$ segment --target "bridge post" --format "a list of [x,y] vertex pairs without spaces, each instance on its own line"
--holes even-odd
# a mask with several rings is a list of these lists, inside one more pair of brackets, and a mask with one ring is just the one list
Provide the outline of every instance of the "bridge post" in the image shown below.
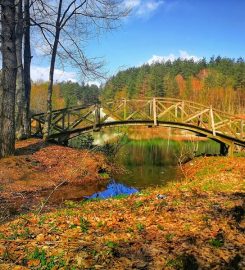
[[243,141],[244,133],[245,121],[243,120],[241,120],[241,129],[240,136]]
[[184,104],[185,106],[184,101],[182,101],[181,104],[181,120],[183,123],[184,119],[184,106],[185,108]]
[[154,125],[157,126],[157,110],[156,103],[156,99],[154,96],[153,101],[153,115]]
[[63,110],[62,115],[62,129],[65,130],[65,113]]
[[213,136],[216,136],[215,126],[214,121],[214,116],[212,106],[211,104],[210,109],[210,126],[212,130],[213,134]]
[[233,157],[235,148],[235,146],[233,142],[232,141],[228,148],[228,155],[229,157]]
[[233,157],[234,153],[234,150],[235,146],[233,142],[232,142],[228,144],[221,142],[220,145],[220,155],[224,156]]
[[65,145],[63,146],[68,146],[68,144],[69,136],[67,135],[61,135],[63,136],[59,136],[58,139],[58,144]]
[[40,135],[38,134],[42,135],[42,129],[40,120],[35,120],[35,134]]
[[126,120],[127,116],[127,100],[125,99],[123,99],[123,110],[124,116],[123,114],[123,119]]
[[95,107],[95,119],[94,124],[93,131],[99,131],[100,129],[100,108],[99,104],[96,104]]

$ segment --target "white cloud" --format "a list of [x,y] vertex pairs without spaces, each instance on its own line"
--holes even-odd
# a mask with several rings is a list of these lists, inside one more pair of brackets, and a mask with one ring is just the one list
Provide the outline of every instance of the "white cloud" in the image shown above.
[[[31,68],[31,79],[34,81],[42,80],[44,81],[48,81],[49,77],[49,67],[45,67],[33,66]],[[69,72],[58,69],[55,69],[54,74],[54,80],[55,82],[70,81],[76,82],[77,81],[76,77],[76,73],[72,72]]]
[[164,4],[164,1],[160,0],[124,0],[124,6],[127,8],[132,9],[132,14],[137,16],[140,17],[146,17],[156,10],[163,4]]
[[202,58],[194,55],[190,55],[187,51],[181,50],[179,50],[179,55],[172,54],[166,55],[168,56],[163,56],[153,55],[146,63],[150,65],[158,63],[162,63],[168,61],[173,61],[179,58],[182,59],[190,60],[192,59],[196,62],[200,60]]
[[100,87],[101,83],[98,81],[88,81],[87,84],[91,86],[91,85],[95,85],[99,87]]
[[124,4],[126,8],[131,8],[129,9],[134,8],[140,5],[141,4],[141,0],[125,0],[124,3]]
[[201,58],[197,56],[193,55],[190,55],[187,51],[179,50],[180,56],[181,59],[185,59],[189,60],[193,59],[195,62],[200,60]]
[[141,4],[136,11],[136,14],[139,16],[143,16],[148,15],[159,8],[164,2],[163,1],[149,0],[151,1],[147,1]]

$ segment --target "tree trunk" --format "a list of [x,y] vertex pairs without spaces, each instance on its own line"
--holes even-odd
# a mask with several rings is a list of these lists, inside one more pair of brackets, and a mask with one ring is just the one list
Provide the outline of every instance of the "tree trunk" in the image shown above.
[[31,135],[30,132],[30,103],[31,83],[31,79],[30,72],[32,55],[31,57],[30,33],[30,9],[29,11],[30,4],[30,0],[24,0],[24,75],[23,73],[24,79],[24,102],[23,119],[24,133],[25,137],[29,137]]
[[16,138],[18,139],[22,139],[25,137],[24,134],[23,115],[24,109],[24,97],[25,99],[24,92],[23,71],[22,56],[22,52],[23,30],[23,15],[22,4],[22,0],[15,0],[16,8],[16,50],[17,68],[16,89],[16,104],[15,108],[16,134]]
[[59,3],[58,13],[57,16],[55,32],[55,37],[53,46],[52,51],[51,61],[50,65],[49,78],[48,92],[47,105],[47,113],[45,121],[44,130],[43,134],[44,140],[47,140],[50,134],[51,125],[52,113],[52,101],[53,85],[53,81],[55,64],[58,46],[59,42],[60,32],[60,22],[62,6],[62,0],[60,0]]
[[15,148],[15,102],[16,80],[16,70],[17,66],[15,44],[15,0],[2,0],[1,2],[2,14],[1,18],[2,28],[1,34],[2,48],[2,87],[0,90],[0,132],[0,157],[3,157],[14,154]]

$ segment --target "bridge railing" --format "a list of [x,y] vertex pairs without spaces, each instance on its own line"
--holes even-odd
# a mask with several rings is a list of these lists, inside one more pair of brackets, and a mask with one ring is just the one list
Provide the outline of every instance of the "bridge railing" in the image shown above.
[[103,104],[103,108],[108,117],[112,115],[115,120],[132,121],[145,119],[153,121],[156,126],[159,121],[165,121],[183,123],[200,127],[205,129],[212,130],[213,134],[219,133],[231,135],[237,138],[244,140],[245,130],[245,123],[244,119],[232,115],[212,108],[212,106],[207,106],[193,102],[170,98],[153,98],[149,99],[137,99],[128,100],[124,99],[115,101],[110,101]]
[[[245,120],[243,119],[215,109],[210,106],[207,106],[193,102],[172,98],[148,98],[144,99],[120,99],[104,102],[101,104],[85,106],[80,106],[52,111],[51,130],[51,134],[67,133],[79,129],[84,129],[92,126],[95,130],[100,128],[103,123],[119,121],[129,122],[138,121],[148,121],[157,126],[159,122],[164,122],[179,123],[199,127],[212,132],[213,136],[217,134],[223,134],[244,141],[245,139]],[[44,113],[32,115],[32,133],[42,135],[43,126],[47,115]]]

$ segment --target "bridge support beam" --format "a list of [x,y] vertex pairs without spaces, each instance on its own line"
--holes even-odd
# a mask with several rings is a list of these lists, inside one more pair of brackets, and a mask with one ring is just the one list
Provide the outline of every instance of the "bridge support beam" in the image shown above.
[[63,136],[59,136],[58,139],[58,144],[65,145],[63,146],[68,146],[69,136],[67,135],[61,135]]
[[95,119],[94,124],[93,131],[99,131],[100,129],[100,107],[97,103],[95,109]]
[[220,155],[223,156],[227,156],[228,152],[228,146],[224,143],[220,143]]
[[235,146],[233,142],[229,145],[228,151],[228,155],[229,157],[233,157],[235,148]]
[[232,141],[230,144],[226,144],[222,142],[220,144],[220,155],[225,156],[233,157],[234,153],[234,144]]

